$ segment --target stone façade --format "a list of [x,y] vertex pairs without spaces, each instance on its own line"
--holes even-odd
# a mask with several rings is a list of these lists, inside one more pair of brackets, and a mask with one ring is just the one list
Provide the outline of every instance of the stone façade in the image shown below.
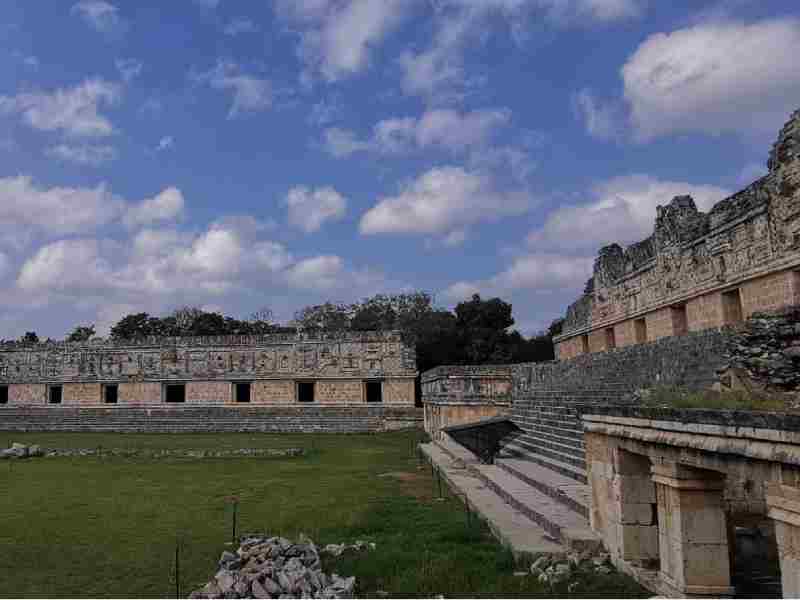
[[[677,196],[668,205],[658,207],[654,232],[649,238],[625,248],[614,243],[601,249],[595,262],[593,277],[588,281],[583,295],[568,308],[561,335],[555,339],[558,359],[566,359],[589,352],[594,352],[733,323],[756,312],[780,309],[800,302],[800,172],[800,111],[796,111],[781,131],[769,157],[768,174],[736,194],[719,202],[707,213],[699,212],[690,196]],[[736,298],[723,296],[723,292],[736,291]]]
[[[142,431],[371,431],[417,424],[422,418],[415,406],[416,355],[413,348],[404,343],[399,332],[326,333],[180,338],[153,338],[121,342],[21,344],[0,344],[0,429],[27,430],[44,429]],[[169,401],[169,388],[182,387],[178,402]],[[314,391],[301,398],[300,385]],[[52,389],[58,388],[55,403]],[[242,395],[239,384],[246,384]]]
[[403,343],[399,332],[364,332],[340,334],[280,334],[260,336],[223,336],[176,338],[152,338],[114,343],[59,343],[28,345],[9,343],[0,345],[0,383],[52,383],[131,382],[179,380],[227,381],[233,379],[282,379],[416,377],[415,351]]

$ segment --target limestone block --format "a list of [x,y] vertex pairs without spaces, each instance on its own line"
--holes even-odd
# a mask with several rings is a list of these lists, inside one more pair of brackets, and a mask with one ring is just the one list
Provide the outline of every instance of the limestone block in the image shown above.
[[621,502],[640,503],[656,503],[655,485],[649,476],[627,476],[619,475],[614,478],[613,486],[615,495]]
[[729,552],[727,544],[691,544],[685,546],[683,555],[684,561],[684,582],[689,585],[730,586]]
[[648,503],[622,502],[620,505],[620,522],[624,525],[652,525],[654,522],[654,504]]
[[625,560],[645,561],[659,558],[659,535],[657,526],[619,525],[620,556]]

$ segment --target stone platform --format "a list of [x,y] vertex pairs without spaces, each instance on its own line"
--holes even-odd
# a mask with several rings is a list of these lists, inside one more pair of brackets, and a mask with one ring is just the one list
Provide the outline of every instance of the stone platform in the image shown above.
[[151,433],[243,432],[284,433],[361,433],[387,431],[422,426],[422,409],[410,407],[354,406],[329,407],[313,406],[237,407],[165,407],[143,408],[118,407],[112,408],[73,408],[48,406],[42,407],[4,408],[0,413],[0,431],[41,431]]

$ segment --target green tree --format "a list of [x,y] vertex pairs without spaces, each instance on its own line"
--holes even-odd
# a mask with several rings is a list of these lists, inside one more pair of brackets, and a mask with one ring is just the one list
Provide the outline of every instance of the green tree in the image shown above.
[[19,341],[26,344],[32,344],[39,343],[39,338],[36,332],[32,331],[28,331],[22,336]]
[[86,342],[96,335],[95,324],[91,324],[86,326],[76,326],[74,330],[69,335],[67,338],[67,342]]
[[320,305],[308,306],[295,313],[294,320],[299,328],[308,331],[342,331],[350,328],[350,322],[352,311],[352,307],[342,304],[336,304],[329,302]]
[[459,332],[466,357],[466,361],[470,364],[501,364],[510,362],[512,355],[511,341],[507,329],[515,323],[512,314],[512,305],[498,298],[483,300],[479,294],[474,294],[470,300],[458,304],[455,309],[456,317],[456,326]]

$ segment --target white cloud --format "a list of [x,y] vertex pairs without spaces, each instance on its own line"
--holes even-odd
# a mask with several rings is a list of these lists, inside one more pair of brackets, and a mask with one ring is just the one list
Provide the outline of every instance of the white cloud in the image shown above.
[[47,291],[53,293],[86,291],[102,289],[114,284],[114,276],[111,266],[104,257],[97,240],[89,239],[78,239],[74,240],[61,240],[44,246],[22,266],[16,285],[26,292],[38,292]]
[[693,184],[659,179],[644,175],[638,174],[614,178],[599,184],[592,191],[593,201],[581,205],[558,208],[548,216],[543,227],[531,233],[527,241],[535,247],[558,247],[567,242],[573,247],[593,249],[603,245],[616,242],[624,245],[640,241],[652,234],[658,205],[666,205],[677,195],[692,195],[699,210],[708,210],[717,202],[730,195],[731,191],[715,186]]
[[125,22],[119,14],[119,9],[115,6],[103,0],[82,0],[74,5],[71,10],[72,14],[78,14],[89,26],[102,33],[109,34],[121,32],[125,29]]
[[173,148],[174,144],[174,138],[171,136],[165,136],[160,139],[158,144],[156,148],[156,152],[161,152]]
[[510,119],[510,111],[504,109],[492,110],[479,110],[461,113],[450,109],[438,109],[425,111],[419,118],[411,117],[393,118],[383,120],[374,125],[371,140],[359,140],[353,132],[336,128],[330,128],[325,131],[325,148],[335,157],[345,157],[359,151],[373,151],[385,154],[406,152],[412,149],[424,149],[432,147],[439,147],[455,153],[462,153],[486,144],[499,129],[507,125]]
[[698,132],[718,134],[727,132],[773,134],[796,107],[800,89],[800,74],[795,56],[800,56],[800,20],[796,19],[758,21],[754,23],[726,22],[705,23],[672,32],[651,35],[638,48],[622,68],[624,95],[630,107],[632,124],[639,139],[648,140],[661,135],[685,132]]
[[289,191],[284,201],[287,206],[289,224],[307,233],[317,232],[326,221],[342,219],[346,212],[347,200],[332,187],[325,187],[314,189],[304,186],[296,186]]
[[325,130],[323,144],[326,150],[333,156],[338,158],[342,157],[346,157],[356,152],[368,150],[373,146],[368,142],[359,140],[353,131],[337,128],[329,128]]
[[567,23],[576,21],[601,22],[609,22],[640,17],[644,11],[644,2],[640,0],[537,0],[538,5],[547,11],[547,15],[551,20],[562,23]]
[[46,155],[60,160],[88,166],[98,166],[111,161],[117,157],[117,152],[115,148],[111,146],[94,146],[86,145],[76,146],[64,144],[59,144],[46,150]]
[[131,206],[127,210],[123,220],[128,227],[148,226],[158,222],[176,220],[184,211],[184,197],[180,190],[174,187],[168,187],[154,197],[145,200],[137,205]]
[[573,96],[572,100],[574,113],[583,123],[587,132],[591,137],[609,140],[621,137],[624,121],[624,117],[614,105],[600,103],[588,89],[584,89]]
[[74,137],[102,137],[112,135],[115,130],[108,118],[98,113],[100,105],[113,105],[119,101],[121,94],[119,86],[101,79],[89,79],[74,88],[58,89],[51,93],[39,92],[25,92],[12,97],[0,95],[0,112],[21,114],[25,122],[32,128],[44,131],[61,131]]
[[223,28],[223,32],[227,35],[234,36],[244,33],[253,33],[258,31],[258,28],[254,22],[249,19],[242,17],[238,17],[233,19]]
[[144,64],[140,61],[135,59],[117,59],[115,62],[115,66],[124,80],[124,81],[128,83],[140,75],[143,69]]
[[229,91],[233,92],[233,102],[227,118],[233,118],[243,113],[260,111],[268,109],[272,104],[272,85],[268,80],[259,78],[243,73],[240,66],[230,61],[219,61],[216,67],[208,72],[195,76],[196,80],[208,83],[211,87],[218,90]]
[[277,0],[276,9],[278,16],[298,27],[300,36],[299,56],[306,64],[306,76],[311,77],[318,74],[328,81],[335,81],[361,71],[369,64],[370,50],[379,44],[401,21],[403,16],[413,4],[413,0],[382,0],[378,2],[371,0]]
[[398,60],[403,73],[402,87],[407,94],[422,96],[433,102],[447,102],[462,97],[466,89],[480,82],[482,78],[466,77],[463,55],[470,42],[483,40],[490,34],[495,23],[499,20],[505,23],[516,40],[524,40],[529,23],[536,22],[536,13],[542,13],[553,24],[564,26],[574,23],[600,24],[641,16],[643,2],[639,0],[442,0],[434,4],[436,29],[431,46],[420,52],[404,51]]
[[119,216],[123,207],[123,201],[116,196],[103,184],[90,188],[80,188],[58,187],[46,188],[36,185],[30,176],[0,177],[0,235],[16,231],[32,229],[53,234],[67,234],[88,231],[111,222]]
[[455,302],[466,299],[477,293],[488,295],[506,295],[516,290],[529,290],[541,293],[551,293],[555,291],[576,288],[584,284],[592,272],[593,257],[561,255],[557,254],[535,253],[516,258],[507,269],[486,280],[456,282],[443,291],[444,297]]
[[527,211],[530,201],[527,193],[516,191],[504,191],[497,188],[492,178],[485,174],[465,171],[462,167],[447,166],[431,169],[405,186],[397,196],[378,199],[377,204],[365,213],[360,222],[361,234],[399,233],[448,234],[458,231],[464,231],[468,226],[481,221],[490,221],[509,216],[522,214]]
[[344,262],[339,256],[324,255],[300,261],[290,268],[287,274],[288,281],[291,286],[298,289],[321,290],[327,290],[335,287],[341,283],[340,279],[344,269]]

